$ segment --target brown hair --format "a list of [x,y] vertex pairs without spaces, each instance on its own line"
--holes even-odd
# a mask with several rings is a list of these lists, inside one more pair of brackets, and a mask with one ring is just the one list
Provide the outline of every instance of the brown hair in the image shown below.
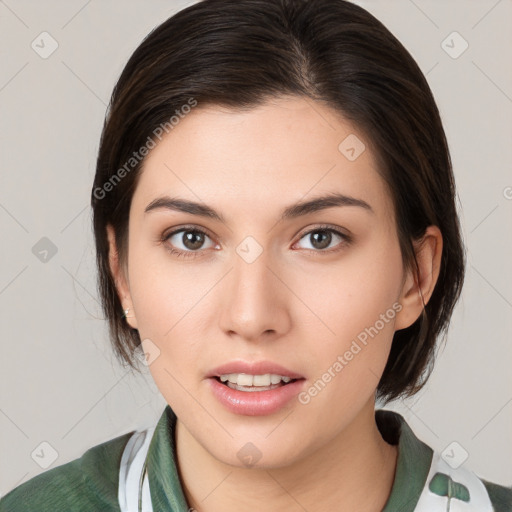
[[419,318],[408,328],[395,332],[390,355],[377,390],[379,398],[390,400],[402,395],[413,395],[424,385],[431,371],[438,337],[447,330],[452,312],[460,294],[464,277],[465,256],[455,202],[455,188],[448,146],[436,103],[425,78],[413,58],[385,26],[364,9],[344,0],[203,0],[177,13],[152,31],[130,57],[113,91],[102,132],[91,198],[98,270],[98,285],[116,357],[136,370],[134,351],[140,344],[139,332],[127,326],[109,266],[106,225],[113,225],[121,264],[127,260],[127,237],[130,204],[144,158],[133,159],[135,152],[149,143],[152,134],[194,100],[200,105],[213,104],[239,109],[255,107],[269,98],[292,94],[323,102],[357,125],[374,148],[393,201],[402,256],[406,269],[417,266],[412,242],[422,237],[429,225],[438,225],[444,238],[440,274],[432,295]]

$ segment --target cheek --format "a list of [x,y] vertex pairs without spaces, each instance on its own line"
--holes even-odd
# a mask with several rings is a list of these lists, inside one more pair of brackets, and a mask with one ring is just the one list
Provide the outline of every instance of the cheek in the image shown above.
[[[342,346],[367,328],[374,325],[377,320],[391,308],[399,296],[402,273],[402,266],[399,248],[395,244],[382,242],[368,244],[361,250],[356,251],[329,268],[325,267],[321,272],[311,272],[296,282],[301,297],[308,297],[307,301],[311,308],[325,324],[327,337],[335,345]],[[394,316],[394,309],[388,316]]]
[[[386,363],[394,332],[395,317],[401,306],[396,302],[399,295],[402,272],[401,254],[397,245],[381,241],[347,259],[334,271],[329,272],[331,279],[324,275],[302,281],[302,288],[299,294],[305,295],[314,282],[323,292],[309,295],[311,310],[317,312],[323,324],[316,324],[316,340],[320,331],[324,333],[316,344],[305,347],[306,358],[311,364],[313,385],[312,394],[319,397],[314,399],[316,406],[325,407],[328,401],[342,408],[354,402],[367,400],[377,386]],[[315,339],[312,331],[305,339]],[[329,389],[324,393],[323,388]]]
[[173,335],[176,330],[180,328],[179,319],[186,316],[200,296],[201,292],[194,277],[193,266],[183,264],[172,259],[163,246],[152,243],[141,235],[134,234],[130,245],[129,270],[130,293],[137,316],[137,321],[141,338],[145,337],[160,340]]
[[[134,242],[130,245],[129,270],[130,293],[137,319],[139,334],[142,340],[150,340],[157,347],[152,350],[158,354],[158,365],[166,359],[173,360],[186,356],[183,339],[181,343],[171,344],[166,341],[176,338],[177,334],[182,332],[188,321],[187,313],[193,306],[195,293],[190,283],[191,279],[186,270],[178,265],[172,265],[163,248],[157,246],[151,247],[149,242],[143,241],[136,243],[137,236],[130,237]],[[179,354],[182,348],[185,354]],[[170,348],[172,353],[168,354]]]
[[163,266],[156,263],[152,263],[147,259],[133,271],[131,280],[132,298],[137,316],[138,329],[141,339],[145,341],[144,350],[148,345],[150,357],[149,370],[164,399],[177,411],[181,411],[185,407],[190,407],[190,398],[184,390],[192,390],[199,378],[198,362],[201,358],[201,339],[205,339],[198,331],[198,315],[203,307],[201,299],[211,285],[197,285],[185,267],[171,264]]

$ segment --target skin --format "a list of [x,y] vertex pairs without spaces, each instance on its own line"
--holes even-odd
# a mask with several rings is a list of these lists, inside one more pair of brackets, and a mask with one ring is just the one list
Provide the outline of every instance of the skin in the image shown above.
[[[397,448],[385,442],[376,427],[374,412],[376,387],[387,360],[394,332],[412,324],[422,312],[421,296],[428,302],[439,273],[442,239],[439,229],[431,225],[417,248],[419,280],[403,268],[392,203],[366,136],[337,112],[320,103],[296,97],[283,97],[244,112],[217,107],[196,107],[148,155],[131,204],[127,265],[120,265],[110,226],[111,267],[123,306],[130,308],[129,324],[161,351],[149,367],[157,386],[178,417],[176,437],[179,472],[189,505],[199,511],[238,510],[296,511],[302,510],[381,511],[388,499],[396,470]],[[362,331],[398,302],[402,308],[306,406],[294,399],[276,413],[262,416],[239,415],[227,410],[212,394],[206,377],[214,367],[235,359],[276,362],[304,376],[305,390],[324,374]],[[281,210],[290,204],[335,191],[366,201],[374,211],[355,206],[333,207],[288,220],[278,221]],[[165,194],[206,203],[222,214],[226,222],[164,209],[143,213],[148,203]],[[162,235],[191,224],[208,232],[202,245],[186,245],[182,232],[162,243]],[[349,161],[337,148],[350,133],[365,143],[366,149],[355,161]],[[336,234],[322,246],[308,232],[326,223],[353,238],[348,244]],[[261,246],[262,254],[249,265],[235,250],[250,235]],[[248,469],[236,454],[249,441],[262,453],[259,461]],[[195,252],[195,257],[181,258],[168,252],[168,247]]]

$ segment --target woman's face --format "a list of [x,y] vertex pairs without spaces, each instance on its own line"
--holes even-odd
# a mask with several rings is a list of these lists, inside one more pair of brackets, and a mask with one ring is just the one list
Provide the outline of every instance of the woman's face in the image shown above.
[[[217,460],[240,466],[250,460],[267,467],[283,466],[307,455],[334,440],[371,404],[388,356],[393,334],[405,312],[399,303],[403,290],[404,276],[391,199],[363,134],[328,107],[313,101],[288,96],[245,112],[211,107],[196,107],[148,154],[130,209],[127,277],[123,305],[131,306],[129,324],[138,329],[149,356],[149,369],[160,391],[192,437]],[[338,201],[300,209],[297,205],[335,194],[347,197]],[[249,374],[287,376],[293,380],[257,376],[251,388],[231,389],[236,386],[250,386]],[[185,211],[169,206],[171,200],[199,204]],[[234,382],[230,387],[220,381],[230,374]],[[208,209],[216,214],[200,215]]]

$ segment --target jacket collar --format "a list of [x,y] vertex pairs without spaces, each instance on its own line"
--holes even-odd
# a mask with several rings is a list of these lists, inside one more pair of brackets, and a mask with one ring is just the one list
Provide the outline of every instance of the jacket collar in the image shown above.
[[375,415],[377,425],[384,439],[389,443],[398,445],[398,456],[394,480],[390,495],[382,512],[404,512],[414,510],[425,485],[432,461],[433,451],[430,447],[417,438],[403,417],[399,414],[390,410],[378,409]]
[[169,511],[184,512],[189,509],[182,488],[177,469],[177,460],[175,442],[175,436],[176,416],[173,410],[167,405],[156,427],[148,450],[147,461],[147,468],[153,511]]
[[[381,434],[386,441],[392,444],[398,444],[398,456],[395,477],[389,498],[382,512],[393,512],[414,510],[426,481],[432,459],[433,452],[431,448],[417,438],[403,417],[399,414],[390,410],[379,409],[375,411],[376,422]],[[189,508],[181,484],[177,469],[175,439],[176,416],[172,409],[167,405],[155,429],[148,451],[147,467],[153,510],[186,512]]]

